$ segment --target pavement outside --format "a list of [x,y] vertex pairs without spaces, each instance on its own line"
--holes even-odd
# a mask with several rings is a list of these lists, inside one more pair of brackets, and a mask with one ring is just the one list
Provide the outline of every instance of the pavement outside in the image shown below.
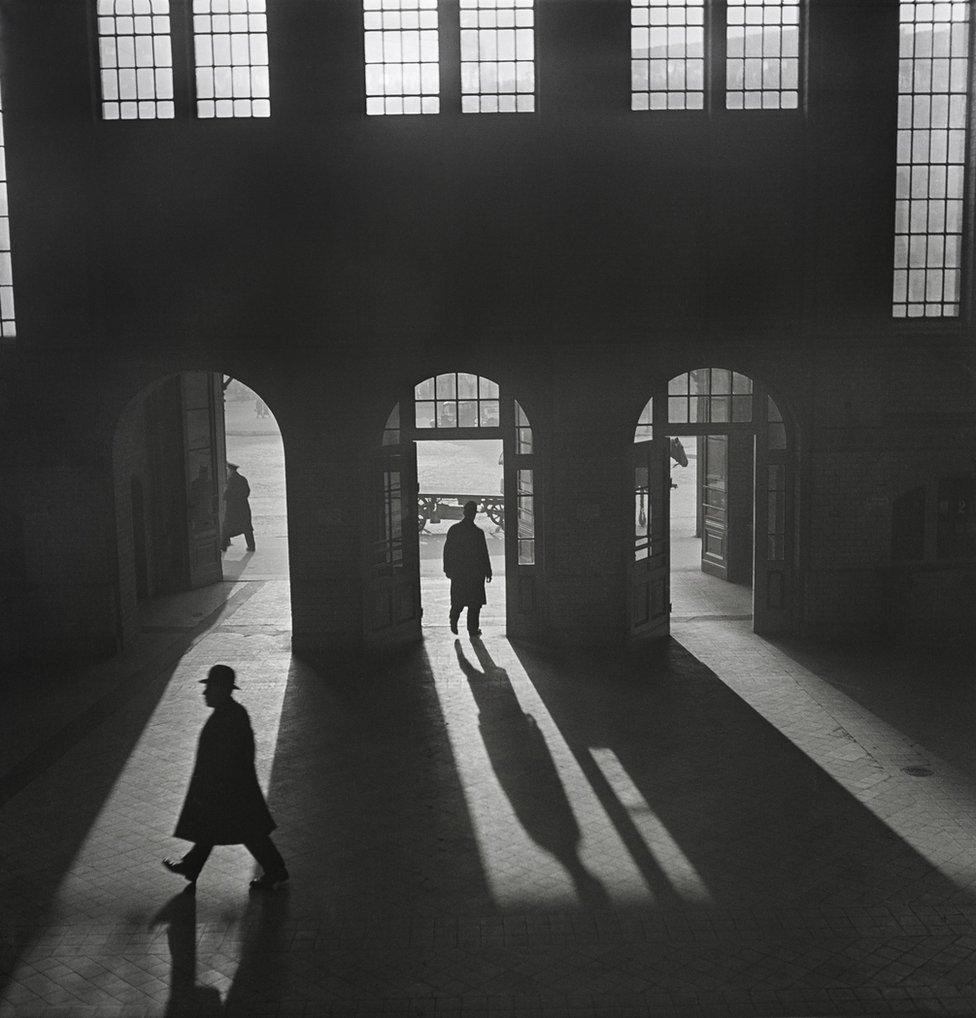
[[[510,643],[497,625],[476,642],[430,626],[422,643],[394,664],[368,670],[337,661],[303,662],[290,655],[288,582],[247,578],[147,604],[140,645],[122,658],[85,672],[8,678],[2,734],[16,734],[0,775],[0,1016],[135,1015],[714,1016],[976,1013],[976,769],[971,733],[974,699],[969,658],[862,647],[844,651],[762,640],[740,619],[679,622],[659,658],[640,664],[605,655],[551,653]],[[258,740],[258,764],[293,880],[269,895],[248,895],[253,862],[242,847],[216,848],[193,896],[159,862],[187,847],[171,837],[206,710],[196,681],[218,660],[235,666]]]

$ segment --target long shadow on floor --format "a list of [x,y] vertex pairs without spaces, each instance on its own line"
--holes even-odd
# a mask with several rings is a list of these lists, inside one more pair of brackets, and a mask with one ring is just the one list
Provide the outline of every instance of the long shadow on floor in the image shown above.
[[523,712],[507,673],[495,664],[480,638],[471,641],[481,669],[477,668],[465,657],[460,640],[454,640],[454,649],[479,711],[478,725],[493,771],[519,822],[531,838],[566,868],[581,902],[592,907],[605,907],[609,900],[606,891],[598,879],[588,871],[579,857],[580,829],[545,739],[532,715]]
[[352,919],[374,916],[399,919],[405,915],[432,916],[471,906],[490,911],[491,903],[453,753],[424,649],[418,645],[395,663],[373,669],[354,662],[308,663],[294,659],[283,701],[275,759],[269,785],[269,803],[281,829],[276,836],[301,894],[292,904],[292,915]]
[[[812,907],[901,906],[924,903],[969,901],[965,894],[732,691],[715,674],[673,640],[653,670],[593,657],[577,657],[569,663],[520,646],[515,650],[528,675],[585,770],[593,771],[591,747],[606,747],[616,755],[625,773],[698,873],[715,905]],[[595,786],[615,823],[633,840],[634,831],[609,784]],[[837,732],[837,740],[850,741],[846,733]]]
[[[735,993],[798,987],[800,1002],[777,1014],[844,1014],[831,994],[847,987],[968,986],[976,977],[970,953],[953,954],[953,938],[904,933],[891,918],[931,901],[972,907],[968,898],[681,647],[673,643],[655,668],[579,656],[570,661],[519,646],[517,657],[655,893],[653,905],[609,907],[591,884],[577,911],[579,938],[534,940],[492,901],[427,655],[419,647],[385,669],[293,662],[285,697],[268,800],[281,828],[276,835],[293,875],[290,889],[248,903],[237,973],[224,1006],[227,1014],[294,1003],[310,1013],[381,998],[390,1013],[437,1013],[436,1000],[461,994],[553,994],[553,979],[582,993],[608,986],[608,972],[620,973],[627,993]],[[481,735],[496,779],[528,834],[554,854],[553,865],[571,868],[580,835],[553,759],[520,705],[509,651],[489,639],[474,646],[478,664],[458,654],[459,675],[480,709]],[[640,818],[600,768],[596,748],[615,755],[626,775],[692,865],[711,896],[708,903],[656,892],[670,875],[669,861],[643,840]],[[689,1004],[688,1014],[756,1014],[747,1001],[738,1007]],[[565,930],[566,906],[552,922],[534,905],[535,930]],[[413,1011],[404,1003],[420,996],[427,1003]],[[502,935],[510,918],[516,935],[509,942]]]
[[[44,928],[44,920],[59,887],[170,684],[180,660],[194,642],[252,594],[248,590],[229,599],[155,652],[151,661],[132,673],[122,674],[114,687],[91,699],[86,708],[71,714],[57,729],[36,732],[32,750],[0,778],[0,821],[3,825],[5,857],[0,871],[0,993],[7,985],[21,955],[35,933]],[[100,876],[111,886],[114,864],[125,870],[126,839],[122,835],[114,847],[120,857],[100,859]],[[72,760],[78,778],[69,795],[58,781],[63,769],[53,766],[63,759]],[[92,737],[102,723],[111,723],[112,738],[93,741]],[[95,753],[85,747],[97,746]]]

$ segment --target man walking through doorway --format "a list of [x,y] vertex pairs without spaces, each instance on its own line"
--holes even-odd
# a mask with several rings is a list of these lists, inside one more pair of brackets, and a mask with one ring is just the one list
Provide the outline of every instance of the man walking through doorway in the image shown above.
[[249,501],[250,488],[246,478],[238,472],[238,464],[227,462],[228,476],[224,492],[225,508],[225,515],[223,533],[223,550],[226,551],[231,542],[231,537],[243,534],[248,552],[256,550]]
[[164,859],[163,864],[168,869],[194,884],[215,845],[243,844],[263,868],[263,874],[250,882],[253,889],[269,889],[289,879],[286,865],[269,835],[276,825],[268,809],[256,775],[254,760],[254,740],[247,710],[232,697],[237,688],[234,669],[220,663],[212,667],[204,680],[204,700],[213,712],[201,731],[195,764],[183,807],[174,833],[175,837],[194,842],[193,847],[180,859]]
[[471,636],[480,636],[479,620],[481,608],[486,603],[485,582],[491,582],[492,572],[485,534],[474,522],[477,511],[477,502],[468,500],[463,507],[463,519],[448,529],[444,547],[443,558],[444,571],[451,581],[450,629],[452,633],[457,634],[461,609],[467,607],[467,628]]

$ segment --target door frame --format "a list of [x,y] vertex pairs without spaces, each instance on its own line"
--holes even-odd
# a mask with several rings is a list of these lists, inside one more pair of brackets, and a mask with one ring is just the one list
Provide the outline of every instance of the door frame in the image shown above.
[[[417,441],[501,440],[503,451],[503,495],[505,515],[505,594],[506,634],[510,637],[532,638],[542,630],[542,570],[544,509],[539,476],[539,433],[522,409],[523,427],[517,411],[523,406],[507,385],[474,371],[457,370],[429,375],[401,389],[395,405],[398,411],[397,444],[374,446],[367,475],[365,496],[367,507],[376,503],[376,456],[382,458],[384,449],[397,449],[410,484],[403,489],[402,512],[404,559],[399,581],[404,591],[400,596],[406,598],[408,589],[416,604],[416,614],[381,636],[369,623],[369,613],[382,585],[372,565],[371,523],[367,520],[364,548],[364,634],[368,647],[404,645],[422,639],[422,619],[419,552],[417,457]],[[498,385],[499,424],[480,427],[416,427],[417,387],[446,374],[471,374]],[[533,521],[534,563],[519,564],[520,524],[526,522],[526,502]],[[520,471],[531,471],[532,489],[528,499],[520,483]],[[527,452],[524,433],[529,432],[529,447]]]
[[[763,636],[794,632],[797,622],[796,577],[796,488],[799,477],[797,458],[798,437],[794,418],[782,397],[773,395],[762,381],[751,374],[739,371],[752,383],[752,420],[744,422],[669,423],[669,387],[673,380],[693,369],[686,369],[670,375],[651,389],[651,420],[654,439],[665,447],[670,437],[723,435],[734,436],[750,433],[753,437],[753,552],[752,575],[753,603],[753,631]],[[628,630],[632,641],[643,638],[631,610],[628,619]],[[667,546],[668,580],[670,584],[670,519],[663,535]],[[631,599],[634,587],[634,563],[630,554]],[[666,635],[667,627],[657,627],[651,638]]]

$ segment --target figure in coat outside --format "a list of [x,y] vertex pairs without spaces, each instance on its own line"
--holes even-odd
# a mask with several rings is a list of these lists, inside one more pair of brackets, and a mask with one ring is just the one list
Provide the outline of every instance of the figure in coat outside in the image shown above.
[[243,534],[248,551],[255,551],[255,544],[251,513],[248,499],[250,492],[249,484],[244,476],[238,473],[238,464],[227,462],[228,477],[224,492],[225,508],[225,515],[223,533],[223,551],[228,548],[232,537]]
[[485,534],[474,522],[477,511],[477,502],[467,501],[463,508],[463,519],[449,528],[444,545],[443,559],[444,571],[451,581],[450,627],[452,633],[457,634],[461,609],[467,607],[467,626],[469,635],[480,636],[479,620],[481,608],[486,602],[485,582],[491,582],[492,572]]
[[219,664],[212,667],[204,681],[204,701],[213,711],[200,733],[195,764],[184,804],[173,836],[195,843],[181,859],[164,859],[163,866],[194,884],[215,845],[244,844],[262,867],[263,875],[251,881],[251,888],[266,889],[288,880],[289,875],[282,858],[269,835],[277,827],[268,809],[257,779],[254,763],[254,740],[247,710],[233,698],[233,690],[237,689],[235,671],[228,666]]

